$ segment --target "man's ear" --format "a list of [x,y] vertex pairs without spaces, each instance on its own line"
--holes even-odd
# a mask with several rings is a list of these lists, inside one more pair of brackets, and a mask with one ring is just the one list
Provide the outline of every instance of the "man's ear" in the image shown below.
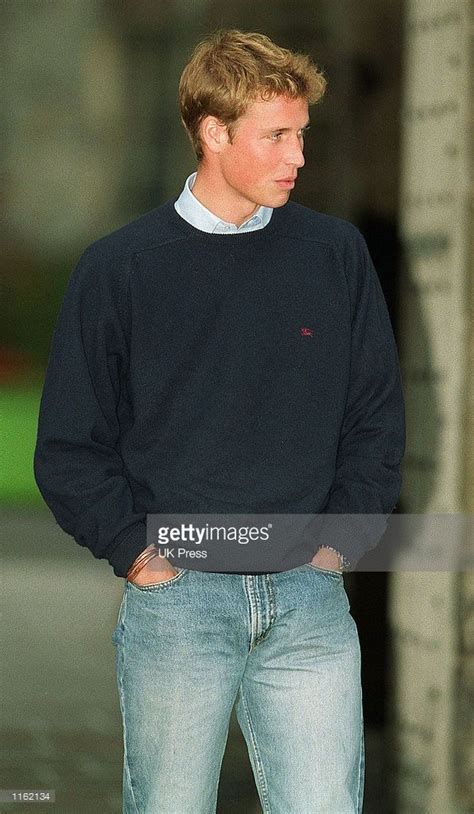
[[215,117],[208,115],[202,121],[200,127],[200,132],[202,144],[211,152],[216,154],[221,152],[225,145],[230,142],[227,130],[227,126]]

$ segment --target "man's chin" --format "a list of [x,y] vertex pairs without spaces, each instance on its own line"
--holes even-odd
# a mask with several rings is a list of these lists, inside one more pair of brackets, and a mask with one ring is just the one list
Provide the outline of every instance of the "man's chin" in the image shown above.
[[291,188],[287,190],[281,190],[277,193],[273,192],[263,197],[262,195],[262,200],[259,206],[263,206],[271,208],[278,208],[286,204],[289,198],[292,191]]
[[290,189],[286,191],[282,191],[282,192],[271,206],[275,208],[281,207],[287,203],[290,197],[292,189]]
[[287,203],[291,193],[292,189],[282,190],[276,193],[273,190],[267,194],[263,194],[259,201],[255,201],[256,205],[271,208],[279,208]]
[[273,208],[278,208],[286,204],[288,201],[290,197],[290,195],[289,191],[284,200],[280,200],[278,203],[274,203],[273,206]]

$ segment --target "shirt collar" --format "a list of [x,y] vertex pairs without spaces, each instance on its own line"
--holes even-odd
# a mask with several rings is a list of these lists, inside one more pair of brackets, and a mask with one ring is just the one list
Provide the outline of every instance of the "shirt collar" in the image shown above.
[[174,205],[176,210],[180,216],[200,230],[211,233],[229,234],[237,232],[245,232],[263,228],[269,221],[273,212],[273,208],[261,206],[239,227],[229,222],[222,220],[208,209],[193,195],[192,190],[197,174],[196,171],[187,177],[182,191]]

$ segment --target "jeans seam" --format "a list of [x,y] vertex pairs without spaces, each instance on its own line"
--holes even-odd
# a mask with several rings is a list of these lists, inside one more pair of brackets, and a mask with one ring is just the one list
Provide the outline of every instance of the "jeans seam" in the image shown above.
[[275,599],[273,589],[272,579],[270,574],[264,574],[264,581],[267,589],[267,593],[269,606],[269,622],[268,627],[266,633],[268,633],[272,627],[275,621],[276,617]]
[[142,586],[136,584],[127,580],[127,584],[140,591],[144,593],[150,593],[157,592],[160,590],[164,590],[169,587],[170,587],[182,577],[186,571],[186,569],[181,569],[178,573],[166,580],[162,580],[161,582],[147,584]]
[[[120,706],[122,714],[123,726],[124,763],[125,776],[128,784],[132,801],[135,808],[136,814],[140,814],[135,797],[128,760],[127,739],[127,731],[124,696],[123,683],[123,676],[125,656],[123,639],[119,650],[120,666],[118,673],[118,682],[119,688]],[[122,600],[121,608],[122,624],[126,611],[126,595],[125,593]]]
[[360,728],[360,742],[359,765],[358,787],[357,792],[357,813],[362,814],[364,784],[365,760],[364,731],[364,717],[362,713],[361,717]]
[[331,569],[318,566],[315,565],[311,563],[306,563],[305,565],[313,569],[335,575],[336,576],[343,576],[343,572],[342,571],[338,571],[335,569]]
[[245,590],[248,600],[249,624],[250,630],[249,653],[256,645],[256,636],[258,627],[257,612],[258,611],[255,590],[255,586],[253,581],[255,578],[250,575],[243,575],[244,590]]
[[245,697],[241,685],[240,690],[242,702],[242,707],[246,718],[250,736],[250,744],[252,748],[255,760],[256,772],[256,781],[259,791],[262,805],[264,809],[264,814],[271,814],[271,812],[268,795],[268,787],[262,763],[257,746],[255,735]]

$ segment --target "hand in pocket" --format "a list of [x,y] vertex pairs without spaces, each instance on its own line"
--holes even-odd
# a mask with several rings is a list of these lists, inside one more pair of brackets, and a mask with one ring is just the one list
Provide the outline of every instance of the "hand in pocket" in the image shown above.
[[144,586],[152,584],[156,584],[170,579],[178,573],[176,568],[165,558],[161,558],[157,556],[147,562],[146,564],[130,582],[139,586]]

